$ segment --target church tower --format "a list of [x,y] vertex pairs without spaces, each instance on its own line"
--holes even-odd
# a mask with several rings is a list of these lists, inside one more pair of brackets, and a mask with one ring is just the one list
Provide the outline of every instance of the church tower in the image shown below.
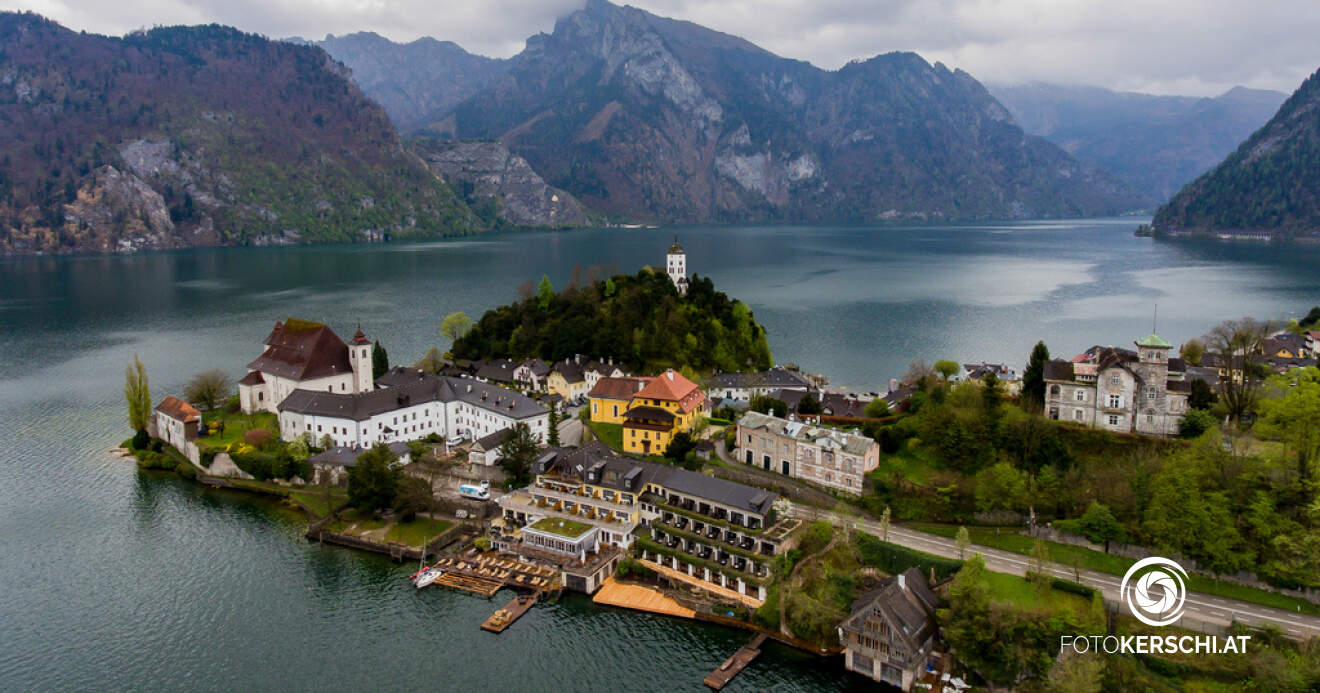
[[353,371],[353,389],[355,393],[367,392],[374,389],[372,350],[372,344],[359,327],[349,345],[350,361]]
[[688,280],[686,276],[686,257],[685,252],[675,235],[674,242],[669,249],[667,257],[667,273],[680,295],[686,295],[688,284]]

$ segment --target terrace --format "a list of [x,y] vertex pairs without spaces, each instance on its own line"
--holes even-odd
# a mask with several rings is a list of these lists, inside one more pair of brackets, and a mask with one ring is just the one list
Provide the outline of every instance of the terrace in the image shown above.
[[559,536],[571,540],[577,539],[592,529],[592,525],[570,519],[546,517],[525,528]]

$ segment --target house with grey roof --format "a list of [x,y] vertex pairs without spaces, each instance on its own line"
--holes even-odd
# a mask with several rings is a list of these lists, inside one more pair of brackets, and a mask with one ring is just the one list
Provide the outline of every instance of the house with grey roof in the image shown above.
[[[358,459],[366,450],[362,448],[352,448],[344,446],[334,446],[307,458],[307,462],[311,466],[314,483],[321,483],[325,481],[334,486],[343,487],[347,485],[348,470],[357,465]],[[411,451],[405,443],[398,442],[387,445],[396,456],[395,465],[407,465],[411,460]]]
[[1137,351],[1108,347],[1095,347],[1070,361],[1056,360],[1046,363],[1043,372],[1046,388],[1044,405],[1047,416],[1052,419],[1071,421],[1116,432],[1169,436],[1177,434],[1187,410],[1191,386],[1183,359],[1169,357],[1170,343],[1153,334],[1135,341]]
[[397,442],[423,438],[434,433],[452,439],[475,439],[524,423],[539,442],[547,440],[549,412],[534,400],[518,392],[474,379],[434,375],[413,368],[395,367],[375,381],[376,389],[358,393],[321,392],[297,389],[279,404],[278,413],[281,435],[286,440],[308,436],[317,442],[328,437],[332,444],[353,448],[366,448],[378,442]]
[[766,396],[778,390],[790,390],[802,392],[818,392],[818,386],[800,372],[780,367],[775,367],[767,370],[754,372],[717,372],[705,380],[703,386],[709,397],[725,400],[737,400],[748,401],[754,396]]
[[782,418],[749,410],[738,419],[736,433],[737,447],[734,454],[744,463],[855,495],[862,495],[865,485],[865,475],[878,466],[880,452],[878,443],[867,436],[820,425],[796,418]]
[[909,692],[923,672],[939,670],[937,609],[938,601],[919,569],[909,569],[882,582],[880,586],[864,594],[854,602],[851,613],[838,628],[839,640],[845,651],[844,665],[847,670]]

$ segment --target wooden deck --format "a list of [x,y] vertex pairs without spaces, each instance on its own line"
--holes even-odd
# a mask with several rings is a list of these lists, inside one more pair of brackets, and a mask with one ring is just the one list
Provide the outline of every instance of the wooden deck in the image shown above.
[[760,633],[752,639],[749,643],[738,650],[717,669],[706,677],[702,683],[715,690],[720,690],[749,665],[761,652],[760,648],[768,636],[764,633]]
[[735,590],[712,583],[678,570],[650,561],[640,559],[637,561],[664,577],[675,579],[716,595],[724,599],[740,602],[753,610],[759,608],[764,602],[753,596],[741,594]]
[[[506,556],[489,553],[474,557],[443,556],[434,564],[446,573],[446,577],[453,575],[489,584],[519,588],[550,593],[560,590],[558,571],[547,567],[522,562]],[[449,584],[440,579],[435,584]]]
[[516,597],[504,607],[498,610],[481,625],[481,629],[496,633],[500,633],[507,629],[510,625],[534,606],[539,597],[539,593],[529,595],[520,595]]
[[469,576],[458,573],[450,572],[442,575],[435,580],[433,584],[458,589],[479,595],[490,599],[496,592],[504,587],[503,583],[478,577]]
[[674,600],[653,589],[639,585],[618,583],[612,576],[607,578],[592,598],[595,603],[685,618],[694,618],[695,614],[694,610],[682,606]]

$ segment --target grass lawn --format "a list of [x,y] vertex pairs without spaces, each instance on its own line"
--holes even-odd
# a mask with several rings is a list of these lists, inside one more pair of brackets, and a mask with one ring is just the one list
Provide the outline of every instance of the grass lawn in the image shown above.
[[622,424],[590,422],[589,425],[593,432],[596,439],[604,443],[615,450],[623,451],[623,437]]
[[294,498],[301,502],[320,517],[327,515],[331,510],[343,504],[347,498],[346,493],[338,489],[332,489],[328,503],[324,494],[319,489],[294,491],[290,493],[290,497]]
[[407,523],[395,523],[385,532],[385,540],[412,546],[420,546],[452,527],[452,522],[424,517],[418,517]]
[[570,539],[575,539],[590,530],[592,526],[588,524],[568,519],[546,517],[530,526],[531,529],[558,535]]
[[224,431],[213,436],[202,437],[198,439],[198,444],[216,447],[224,447],[235,441],[241,440],[243,436],[247,431],[257,428],[262,428],[272,431],[278,437],[279,428],[276,416],[268,412],[261,412],[250,415],[241,413],[230,413],[220,410],[216,410],[203,415],[203,419],[208,425],[212,422],[222,422],[224,426]]
[[[1260,589],[1217,580],[1197,574],[1188,574],[1188,589],[1213,595],[1291,611],[1320,616],[1320,605]],[[1076,565],[1081,568],[1122,576],[1136,560],[1057,542],[1045,541],[1049,560],[1068,566]],[[968,527],[972,543],[1030,556],[1035,539],[1016,533],[1017,528],[1000,528],[998,534],[994,527]],[[902,526],[951,538],[957,535],[958,526],[931,523],[905,522]]]
[[1022,609],[1038,609],[1046,607],[1053,611],[1070,611],[1080,615],[1085,614],[1090,604],[1088,598],[1047,587],[1043,591],[1024,578],[1012,575],[987,571],[986,575],[989,588],[990,601],[1010,604]]

